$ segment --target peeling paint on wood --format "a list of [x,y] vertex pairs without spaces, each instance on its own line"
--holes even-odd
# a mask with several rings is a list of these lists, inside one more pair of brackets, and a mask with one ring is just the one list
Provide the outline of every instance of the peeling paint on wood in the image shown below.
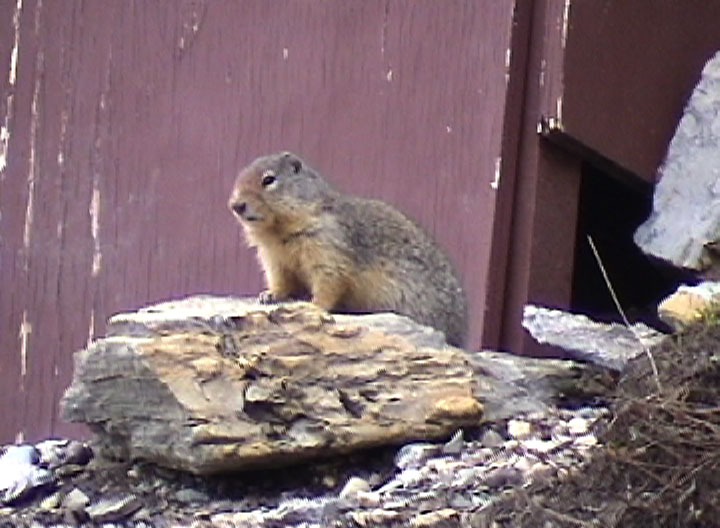
[[[2,55],[0,147],[5,154],[0,193],[0,233],[3,270],[13,287],[0,289],[0,375],[6,384],[0,397],[0,441],[11,441],[21,429],[26,439],[80,431],[56,419],[56,402],[71,377],[72,352],[85,345],[91,335],[103,334],[108,315],[159,300],[196,293],[253,294],[262,288],[262,274],[224,203],[237,170],[258,155],[281,149],[295,149],[346,192],[385,199],[416,219],[448,250],[472,293],[473,343],[477,348],[482,328],[492,221],[496,194],[487,184],[496,178],[495,159],[500,155],[514,2],[462,0],[368,0],[361,2],[159,0],[139,8],[130,2],[49,2],[21,0],[0,7]],[[22,343],[17,334],[24,320],[32,327]],[[18,396],[21,369],[28,392]]]
[[500,183],[502,163],[502,159],[499,155],[495,161],[495,169],[494,176],[490,184],[491,189],[497,191],[499,187]]
[[561,45],[561,46],[564,51],[567,41],[568,29],[570,21],[570,12],[571,4],[572,0],[565,0],[565,2],[562,17]]
[[27,177],[27,203],[26,207],[23,237],[23,246],[26,252],[26,257],[24,265],[27,272],[30,257],[29,255],[30,243],[34,213],[35,189],[37,177],[37,168],[38,130],[40,115],[39,100],[43,67],[44,63],[44,55],[41,50],[37,55],[34,87],[31,107],[30,138],[29,166]]
[[93,244],[93,253],[91,273],[91,277],[97,277],[100,271],[102,258],[100,246],[100,192],[97,177],[93,182],[92,196],[89,209],[91,220],[91,233]]
[[27,310],[23,310],[21,323],[18,334],[20,343],[20,385],[21,391],[25,391],[25,380],[27,373],[27,365],[29,337],[32,332],[32,326],[28,319]]
[[5,112],[0,130],[0,181],[5,178],[5,172],[7,165],[8,150],[11,133],[11,121],[13,113],[14,103],[14,90],[16,82],[20,26],[20,12],[22,11],[23,1],[17,0],[12,18],[13,34],[13,44],[10,53],[10,62],[8,74],[8,88],[6,97]]
[[95,311],[93,308],[90,313],[88,337],[87,338],[86,347],[89,347],[92,341],[95,336]]

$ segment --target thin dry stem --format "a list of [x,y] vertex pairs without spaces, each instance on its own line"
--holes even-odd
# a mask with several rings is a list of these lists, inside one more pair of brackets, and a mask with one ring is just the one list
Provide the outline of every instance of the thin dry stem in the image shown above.
[[587,234],[587,238],[594,256],[599,267],[605,283],[610,293],[614,303],[624,323],[641,345],[649,359],[658,391],[662,392],[662,388],[660,382],[658,370],[651,352],[636,331],[630,324],[616,294],[600,256],[598,251],[591,236]]

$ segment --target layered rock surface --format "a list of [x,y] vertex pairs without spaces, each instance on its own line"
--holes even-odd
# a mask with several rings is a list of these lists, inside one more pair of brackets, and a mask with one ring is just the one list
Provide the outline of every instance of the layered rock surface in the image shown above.
[[629,327],[617,323],[607,324],[594,321],[586,316],[533,305],[526,305],[524,309],[522,325],[538,343],[561,347],[575,360],[587,361],[600,366],[617,371],[622,371],[630,360],[652,347],[658,345],[666,336],[642,323],[636,323]]
[[308,302],[266,306],[247,300],[212,297],[195,297],[148,307],[137,312],[117,315],[109,320],[108,335],[76,354],[75,379],[63,398],[62,413],[67,420],[87,423],[97,434],[104,449],[119,456],[143,459],[202,475],[264,465],[277,465],[315,456],[342,453],[368,446],[450,436],[461,425],[478,424],[483,409],[473,395],[473,372],[463,351],[445,345],[442,334],[395,315],[331,316]]

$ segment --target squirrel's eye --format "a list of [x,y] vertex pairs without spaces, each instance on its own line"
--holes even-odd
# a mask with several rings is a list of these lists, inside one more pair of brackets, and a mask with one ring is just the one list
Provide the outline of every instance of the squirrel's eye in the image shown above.
[[276,177],[273,175],[269,174],[262,177],[261,183],[263,187],[266,187],[272,184],[276,181]]

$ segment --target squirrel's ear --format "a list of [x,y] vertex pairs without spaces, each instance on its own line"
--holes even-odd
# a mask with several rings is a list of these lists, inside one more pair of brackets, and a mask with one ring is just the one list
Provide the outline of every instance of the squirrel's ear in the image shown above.
[[297,156],[290,152],[283,152],[283,159],[289,164],[292,169],[294,173],[298,173],[302,168],[302,162]]

